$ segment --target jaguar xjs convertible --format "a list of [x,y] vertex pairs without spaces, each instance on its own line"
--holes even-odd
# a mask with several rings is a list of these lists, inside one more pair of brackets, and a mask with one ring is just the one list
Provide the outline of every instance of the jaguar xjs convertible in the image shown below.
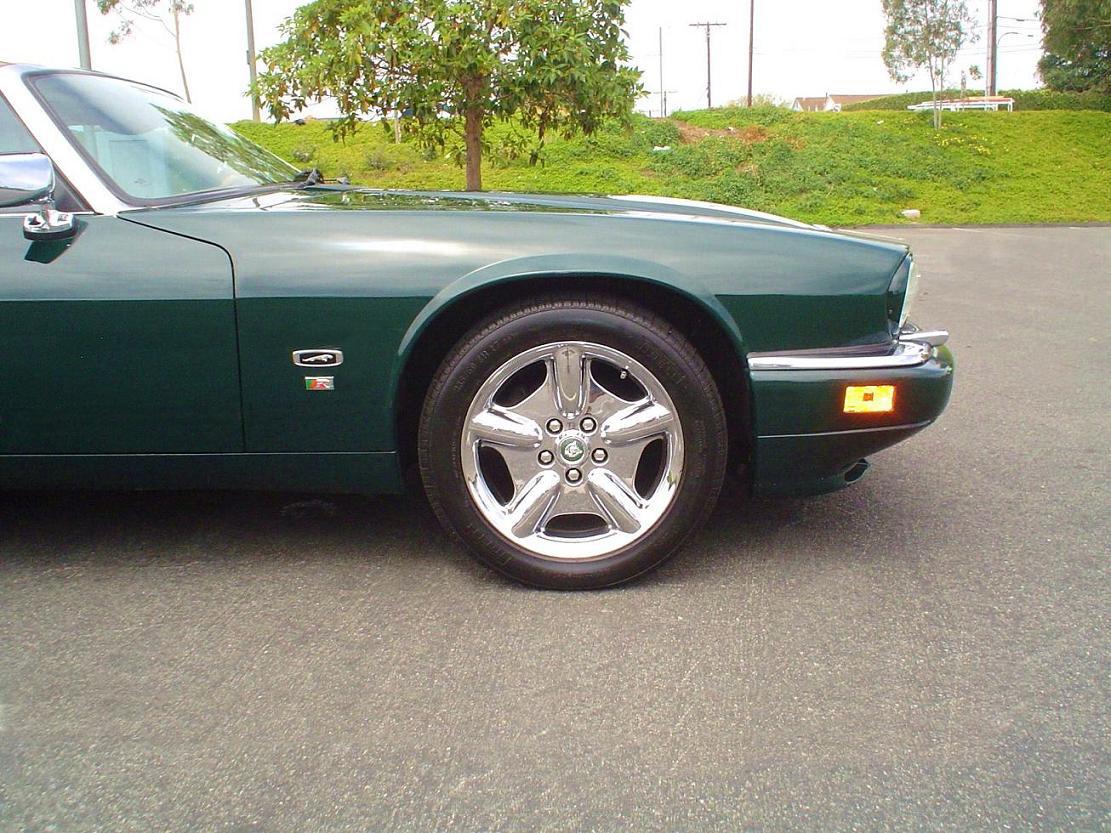
[[229,489],[391,493],[420,482],[442,523],[486,564],[522,582],[549,588],[592,588],[621,583],[660,565],[708,517],[730,472],[730,489],[762,494],[813,495],[846,486],[865,474],[867,456],[905,439],[937,419],[949,399],[954,369],[944,330],[920,330],[907,322],[918,274],[908,247],[731,207],[662,198],[388,191],[322,181],[259,148],[160,89],[94,73],[3,64],[0,68],[0,466],[0,488]]

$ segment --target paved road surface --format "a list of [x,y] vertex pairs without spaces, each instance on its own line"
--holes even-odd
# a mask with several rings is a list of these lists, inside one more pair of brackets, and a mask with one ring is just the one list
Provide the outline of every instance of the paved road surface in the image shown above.
[[920,229],[897,230],[915,245],[928,280],[918,322],[950,327],[958,360],[957,390],[943,421],[908,443],[878,456],[868,477],[848,491],[804,501],[723,501],[712,522],[681,559],[634,587],[592,594],[551,594],[514,587],[480,569],[448,543],[418,500],[343,498],[326,505],[290,506],[290,497],[245,495],[0,495],[0,831],[246,831],[1071,830],[1111,828],[1108,694],[1111,228]]

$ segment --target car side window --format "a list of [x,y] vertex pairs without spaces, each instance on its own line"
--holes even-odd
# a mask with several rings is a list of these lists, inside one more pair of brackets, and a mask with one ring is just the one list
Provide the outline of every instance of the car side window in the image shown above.
[[4,97],[0,95],[0,154],[8,154],[42,152],[40,147],[24,126]]
[[[5,98],[0,94],[0,154],[41,153],[42,149],[23,124]],[[68,184],[62,177],[58,175],[55,188],[55,203],[60,211],[80,211],[85,209]],[[0,209],[0,214],[24,214],[27,210],[19,205]]]

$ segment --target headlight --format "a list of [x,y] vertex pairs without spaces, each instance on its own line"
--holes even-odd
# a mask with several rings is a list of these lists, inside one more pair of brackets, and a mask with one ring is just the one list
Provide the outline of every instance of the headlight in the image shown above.
[[914,259],[913,255],[908,255],[904,262],[896,272],[888,291],[888,317],[891,323],[894,337],[905,326],[912,306],[919,292],[920,273]]

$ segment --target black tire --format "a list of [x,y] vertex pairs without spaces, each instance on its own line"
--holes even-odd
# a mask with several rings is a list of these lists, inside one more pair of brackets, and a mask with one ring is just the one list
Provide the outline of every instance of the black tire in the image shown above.
[[[526,306],[496,313],[476,326],[455,345],[437,370],[425,400],[420,421],[418,443],[420,470],[429,501],[440,521],[483,563],[516,580],[537,587],[566,590],[602,588],[626,582],[659,566],[703,523],[715,506],[725,474],[728,438],[721,396],[704,361],[689,341],[658,315],[618,299],[585,295],[541,299]],[[664,387],[678,411],[684,438],[684,464],[679,486],[667,510],[641,538],[602,559],[584,561],[566,561],[534,555],[500,534],[484,517],[469,494],[460,462],[464,420],[479,389],[499,367],[529,349],[555,341],[587,341],[619,350],[647,367]]]

